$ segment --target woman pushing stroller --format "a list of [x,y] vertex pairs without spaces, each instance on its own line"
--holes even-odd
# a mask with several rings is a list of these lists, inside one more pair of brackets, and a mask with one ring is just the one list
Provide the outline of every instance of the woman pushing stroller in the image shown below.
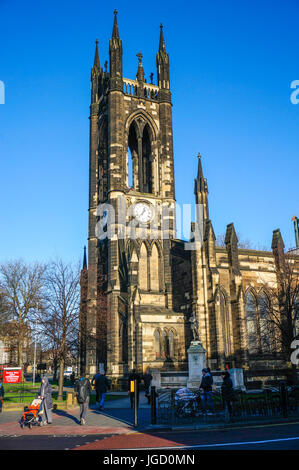
[[42,407],[40,413],[41,419],[42,417],[41,425],[52,424],[52,412],[51,410],[53,406],[52,397],[52,388],[48,380],[48,376],[47,378],[46,376],[42,378],[41,385],[38,393],[38,397],[42,399]]

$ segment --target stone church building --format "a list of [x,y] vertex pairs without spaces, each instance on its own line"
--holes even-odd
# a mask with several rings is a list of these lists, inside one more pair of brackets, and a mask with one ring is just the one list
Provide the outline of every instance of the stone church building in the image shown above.
[[[195,201],[203,210],[191,227],[191,234],[196,232],[197,225],[201,227],[202,239],[193,241],[195,249],[187,250],[185,241],[176,238],[175,190],[172,119],[172,101],[169,74],[170,63],[161,25],[159,45],[156,56],[157,84],[145,80],[141,52],[138,56],[136,80],[123,77],[122,47],[115,10],[112,36],[109,42],[109,69],[107,61],[102,68],[97,41],[91,77],[88,258],[85,251],[81,280],[80,344],[80,368],[88,374],[97,372],[100,363],[104,363],[108,375],[116,380],[125,376],[133,367],[142,372],[147,368],[169,371],[188,371],[187,350],[192,339],[191,320],[193,313],[197,321],[199,338],[206,351],[207,363],[212,370],[223,369],[226,365],[254,370],[282,366],[277,352],[261,331],[265,321],[267,294],[265,283],[276,283],[276,267],[285,250],[279,229],[273,232],[272,251],[260,251],[238,248],[238,241],[233,223],[227,226],[224,247],[216,246],[212,222],[209,217],[208,184],[203,172],[201,155],[198,155],[198,169],[194,185]],[[116,229],[114,235],[100,240],[95,231],[100,220],[104,232],[109,224]],[[143,237],[131,237],[129,227],[134,217],[143,227]],[[153,214],[157,215],[156,238],[148,236]],[[126,206],[126,216],[121,218],[117,202],[120,198]],[[109,209],[100,209],[113,207],[115,218],[109,219]]]

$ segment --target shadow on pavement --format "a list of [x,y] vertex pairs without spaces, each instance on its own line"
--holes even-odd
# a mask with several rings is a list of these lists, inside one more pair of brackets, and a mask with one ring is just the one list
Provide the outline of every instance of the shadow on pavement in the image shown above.
[[[128,408],[109,408],[109,405],[101,411],[98,410],[95,405],[91,405],[89,411],[96,415],[101,415],[118,421],[126,424],[132,426],[134,425],[134,409]],[[138,427],[148,425],[150,422],[150,410],[144,409],[138,409]]]
[[52,413],[57,415],[60,416],[71,419],[73,421],[77,424],[80,424],[80,420],[76,418],[76,417],[71,414],[70,414],[63,410],[54,409],[53,408]]

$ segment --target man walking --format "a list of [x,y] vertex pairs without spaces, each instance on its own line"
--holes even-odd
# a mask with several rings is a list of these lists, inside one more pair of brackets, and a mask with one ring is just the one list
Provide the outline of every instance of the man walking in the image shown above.
[[207,414],[207,403],[211,412],[214,412],[214,406],[212,398],[212,388],[213,380],[211,375],[209,371],[205,368],[202,371],[202,379],[201,383],[200,388],[202,391],[201,399],[202,399],[203,412]]
[[227,371],[222,374],[223,382],[221,387],[221,391],[224,405],[226,407],[224,408],[228,410],[229,416],[229,420],[232,421],[233,413],[232,404],[234,396],[234,393],[233,384],[228,371]]
[[86,414],[88,409],[90,397],[91,390],[91,386],[89,380],[82,375],[80,379],[76,381],[74,388],[80,408],[80,424],[85,426],[86,422]]
[[145,397],[147,398],[148,402],[149,405],[150,403],[150,387],[152,379],[153,378],[150,372],[149,368],[147,368],[145,373],[142,378],[144,382],[145,392]]
[[91,384],[95,386],[96,394],[96,403],[100,402],[99,403],[99,408],[100,412],[103,409],[106,396],[108,389],[109,391],[110,385],[109,381],[107,378],[104,371],[101,371],[100,373],[95,376]]

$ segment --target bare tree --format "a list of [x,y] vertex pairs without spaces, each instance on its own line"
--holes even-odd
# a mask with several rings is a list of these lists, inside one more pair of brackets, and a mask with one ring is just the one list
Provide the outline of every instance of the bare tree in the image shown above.
[[25,340],[30,330],[30,324],[38,304],[41,300],[44,280],[45,266],[39,263],[27,264],[22,260],[17,260],[8,262],[0,266],[1,313],[2,319],[6,327],[6,332],[11,342],[16,344],[17,350],[17,362],[23,372],[24,360],[24,352]]
[[[258,250],[267,251],[267,247],[264,246],[260,244],[254,244],[251,240],[247,239],[243,239],[241,234],[237,231],[238,244],[238,248],[243,249],[247,249]],[[217,235],[216,239],[215,244],[220,247],[225,247],[225,233],[222,233]]]
[[78,348],[78,327],[80,300],[80,286],[79,281],[80,277],[79,268],[59,260],[49,263],[46,274],[46,294],[44,306],[44,317],[42,322],[43,328],[43,334],[50,340],[51,347],[56,351],[59,362],[59,376],[58,399],[61,400],[63,396],[63,384],[65,363],[68,355]]
[[[264,296],[260,306],[261,314],[261,337],[264,344],[268,345],[269,349],[279,351],[283,359],[286,363],[290,363],[290,359],[292,352],[291,346],[294,339],[299,338],[299,265],[295,261],[294,257],[285,254],[284,262],[278,267],[276,264],[276,277],[277,281],[271,284],[264,282],[262,286],[268,297]],[[291,379],[294,384],[297,379],[297,375],[296,364],[292,364],[291,371]]]

